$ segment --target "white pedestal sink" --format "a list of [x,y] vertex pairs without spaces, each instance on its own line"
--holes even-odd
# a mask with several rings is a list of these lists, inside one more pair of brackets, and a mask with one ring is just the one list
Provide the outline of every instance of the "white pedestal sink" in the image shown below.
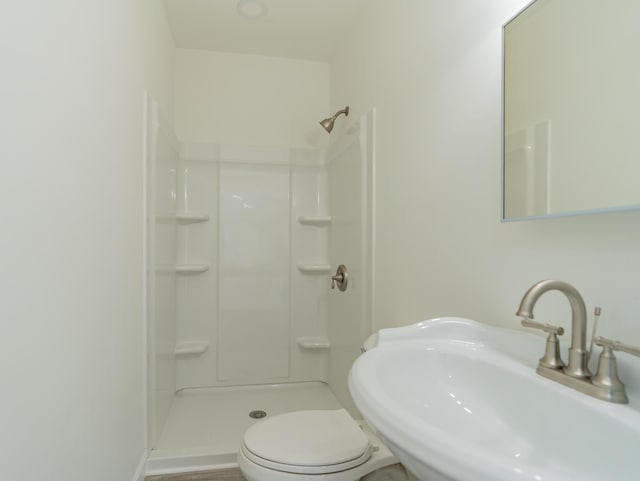
[[[401,328],[380,330],[376,346],[357,359],[350,372],[349,387],[355,402],[365,418],[404,465],[423,481],[634,481],[640,479],[640,412],[637,408],[637,386],[627,384],[631,405],[616,405],[592,398],[537,375],[535,369],[538,359],[544,352],[544,338],[519,331],[497,328],[461,318],[441,318]],[[623,359],[622,355],[617,358],[622,365],[626,362],[640,370],[640,361]]]

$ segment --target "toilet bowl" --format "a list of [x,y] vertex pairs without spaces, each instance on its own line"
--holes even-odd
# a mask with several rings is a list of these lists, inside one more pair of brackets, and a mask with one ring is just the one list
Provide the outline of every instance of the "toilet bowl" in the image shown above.
[[238,457],[239,467],[248,481],[350,481],[356,481],[368,475],[383,474],[386,481],[406,481],[406,473],[393,455],[377,438],[366,425],[355,422],[344,408],[338,410],[296,411],[268,418],[253,425],[245,433]]

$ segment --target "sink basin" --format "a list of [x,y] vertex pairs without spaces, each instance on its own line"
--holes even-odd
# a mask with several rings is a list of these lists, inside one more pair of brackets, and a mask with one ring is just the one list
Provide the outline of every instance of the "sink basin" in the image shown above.
[[[424,481],[529,481],[620,481],[640,479],[640,411],[633,405],[616,405],[592,398],[537,375],[535,371],[537,360],[544,352],[544,338],[519,331],[499,328],[460,318],[440,318],[401,328],[380,330],[375,346],[357,359],[350,372],[349,387],[354,400],[361,413],[389,448],[411,472]],[[629,391],[630,399],[636,394]]]

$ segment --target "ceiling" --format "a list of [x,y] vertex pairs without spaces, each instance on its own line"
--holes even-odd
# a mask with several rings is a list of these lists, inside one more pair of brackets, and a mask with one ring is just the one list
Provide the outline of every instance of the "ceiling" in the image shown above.
[[[170,26],[177,47],[184,48],[323,61],[329,61],[367,0],[164,0]],[[257,18],[246,18],[238,12],[243,9],[250,15],[259,13],[261,3],[266,7],[265,14]]]

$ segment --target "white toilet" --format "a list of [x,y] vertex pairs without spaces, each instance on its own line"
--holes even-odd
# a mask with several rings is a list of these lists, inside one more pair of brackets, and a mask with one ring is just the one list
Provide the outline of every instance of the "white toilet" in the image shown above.
[[238,457],[239,467],[248,481],[339,481],[356,481],[368,475],[367,481],[406,481],[406,473],[393,455],[366,426],[357,424],[345,409],[333,410],[297,411],[268,418],[251,426],[245,433]]

